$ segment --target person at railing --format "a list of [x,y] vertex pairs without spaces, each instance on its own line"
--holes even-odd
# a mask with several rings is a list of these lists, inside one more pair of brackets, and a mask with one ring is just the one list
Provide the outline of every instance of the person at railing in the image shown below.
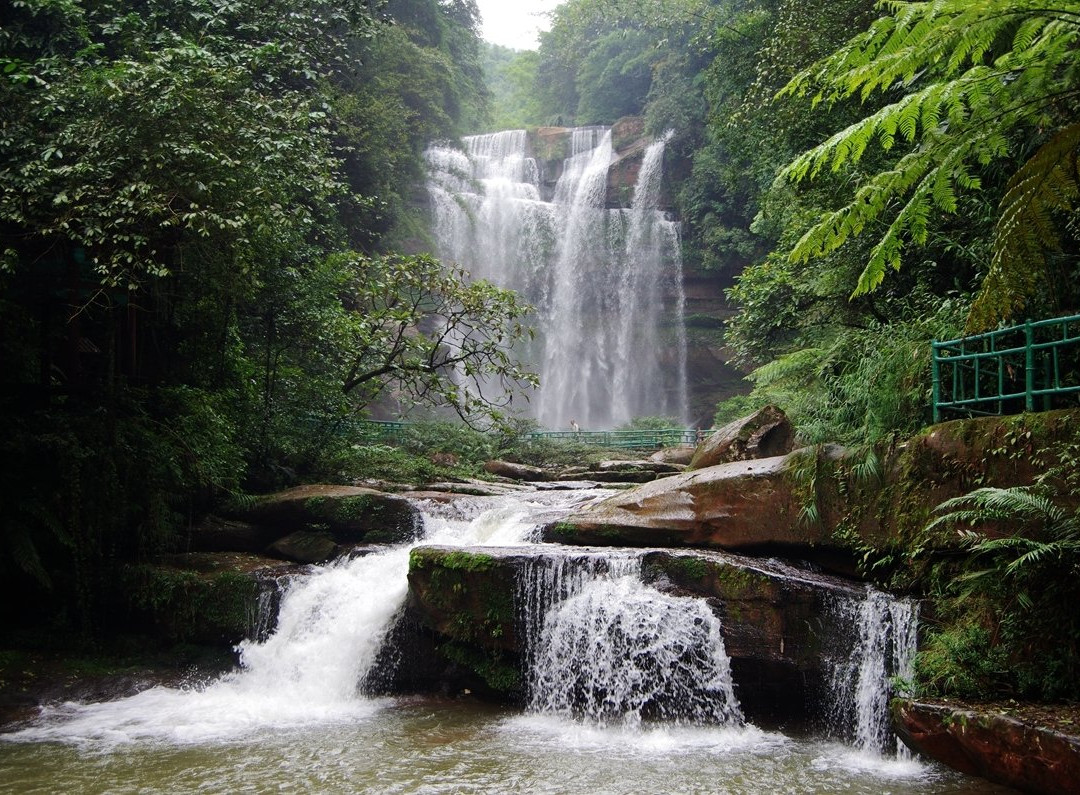
[[579,425],[575,419],[570,419],[570,427],[575,435],[580,434],[581,430]]

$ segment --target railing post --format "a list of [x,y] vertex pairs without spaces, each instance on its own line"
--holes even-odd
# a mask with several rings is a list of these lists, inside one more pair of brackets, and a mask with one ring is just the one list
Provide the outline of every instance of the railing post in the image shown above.
[[1029,318],[1025,323],[1024,327],[1025,339],[1025,410],[1029,412],[1034,411],[1035,365],[1034,348],[1033,349],[1034,337],[1032,324]]
[[941,421],[940,399],[940,363],[938,355],[937,341],[932,339],[932,386],[933,420],[935,424]]

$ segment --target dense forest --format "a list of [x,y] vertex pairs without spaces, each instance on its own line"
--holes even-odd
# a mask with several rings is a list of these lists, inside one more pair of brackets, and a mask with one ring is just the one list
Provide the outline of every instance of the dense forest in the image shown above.
[[[489,112],[474,3],[405,0],[381,3],[18,2],[0,34],[3,73],[0,149],[0,340],[4,412],[3,575],[8,586],[40,595],[42,613],[92,636],[108,612],[100,596],[116,563],[182,547],[189,522],[217,501],[341,469],[351,453],[336,426],[390,390],[400,400],[453,406],[464,415],[475,415],[474,399],[446,374],[459,359],[478,377],[530,381],[504,353],[523,329],[516,298],[424,257],[421,150],[431,141],[483,125]],[[456,353],[447,353],[441,339],[455,328],[461,331]]]
[[[718,406],[718,423],[770,402],[784,407],[807,443],[834,441],[864,449],[929,422],[928,342],[1025,318],[1074,313],[1080,306],[1080,3],[979,0],[914,3],[855,0],[571,0],[558,7],[537,51],[520,52],[482,43],[473,0],[226,2],[222,0],[20,0],[0,31],[0,405],[5,421],[0,513],[4,589],[8,616],[94,638],[109,621],[108,584],[119,564],[183,548],[190,523],[215,504],[308,479],[336,479],[388,468],[388,455],[348,443],[338,429],[388,395],[506,427],[506,416],[446,375],[458,360],[473,377],[529,385],[535,379],[508,355],[528,312],[514,296],[428,257],[422,153],[428,142],[509,127],[600,124],[640,115],[652,135],[675,131],[669,148],[687,264],[725,286],[736,312],[724,335],[748,373],[753,390]],[[465,335],[453,354],[443,344],[450,327]]]

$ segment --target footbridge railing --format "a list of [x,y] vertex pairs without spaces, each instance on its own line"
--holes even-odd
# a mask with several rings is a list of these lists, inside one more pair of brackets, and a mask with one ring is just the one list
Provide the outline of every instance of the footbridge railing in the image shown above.
[[696,444],[701,434],[694,429],[670,428],[668,429],[642,430],[581,431],[537,431],[526,434],[526,438],[531,439],[586,443],[594,446],[618,449],[627,449],[644,450]]
[[1080,314],[1019,325],[986,333],[950,340],[933,342],[933,410],[935,422],[942,421],[945,412],[966,415],[997,415],[1049,409],[1066,403],[1080,392]]
[[[686,445],[693,446],[702,438],[705,432],[694,429],[668,428],[667,429],[590,431],[583,430],[555,431],[532,431],[523,435],[528,440],[587,444],[592,446],[616,449],[647,450]],[[408,431],[409,423],[398,421],[374,421],[366,420],[358,422],[348,430],[360,440],[392,444],[403,441]]]

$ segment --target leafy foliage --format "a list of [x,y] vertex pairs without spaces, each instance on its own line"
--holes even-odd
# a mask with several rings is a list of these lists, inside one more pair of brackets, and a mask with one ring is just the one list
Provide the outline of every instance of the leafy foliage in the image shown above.
[[799,347],[755,369],[749,376],[755,387],[746,402],[755,407],[772,403],[781,407],[796,425],[802,438],[809,443],[840,442],[853,445],[872,444],[893,434],[914,432],[930,419],[929,368],[930,350],[926,340],[947,337],[958,330],[963,306],[958,302],[943,303],[937,308],[916,302],[905,307],[905,314],[889,322],[871,320],[861,327],[819,330],[811,347]]
[[510,404],[516,388],[537,385],[536,376],[521,369],[509,353],[515,344],[532,332],[523,322],[529,308],[518,303],[514,294],[481,281],[467,282],[464,271],[446,270],[435,260],[426,256],[409,257],[386,257],[376,261],[354,260],[351,267],[357,275],[348,298],[351,310],[347,344],[350,353],[342,389],[362,407],[369,404],[391,385],[408,404],[441,403],[452,407],[464,418]]
[[[932,684],[942,690],[979,691],[982,696],[1022,694],[1046,699],[1075,698],[1080,691],[1080,622],[1071,606],[1080,595],[1080,512],[1062,507],[1049,489],[1037,487],[985,488],[942,502],[936,509],[941,515],[926,530],[955,525],[972,551],[962,574],[950,585],[951,607],[960,624],[940,631],[931,645],[930,661],[926,663]],[[975,656],[998,660],[992,679],[986,676],[982,666],[971,666],[973,682],[951,681],[954,657],[970,646]],[[975,604],[976,611],[962,606]]]
[[515,129],[541,125],[545,119],[534,87],[540,55],[535,51],[519,51],[493,44],[487,44],[484,52],[483,63],[485,77],[493,96],[493,129]]
[[791,254],[799,260],[827,255],[881,220],[886,223],[857,282],[854,295],[862,295],[880,286],[888,269],[899,270],[904,242],[923,245],[929,240],[932,213],[956,213],[959,192],[979,189],[983,182],[974,170],[1010,155],[1012,139],[1025,132],[1050,131],[1049,139],[1014,177],[1001,209],[990,272],[969,321],[970,328],[985,328],[1016,313],[1032,296],[1036,282],[1045,276],[1046,260],[1043,251],[1058,240],[1051,218],[1052,212],[1073,212],[1076,196],[1076,139],[1067,107],[1078,91],[1078,3],[1053,4],[1007,0],[946,0],[934,3],[890,2],[880,4],[889,12],[824,60],[795,76],[782,94],[813,94],[815,103],[898,93],[902,95],[794,159],[781,174],[795,181],[815,177],[827,166],[835,172],[860,162],[873,142],[892,157],[890,164],[860,181],[847,204],[822,216],[800,239]]
[[[470,0],[223,2],[214,0],[90,3],[79,0],[17,0],[0,31],[0,405],[7,430],[2,453],[25,467],[0,487],[3,573],[10,589],[31,588],[44,614],[91,634],[104,625],[103,587],[121,565],[184,548],[187,527],[202,513],[244,488],[274,488],[325,468],[338,453],[334,427],[388,387],[472,411],[484,400],[477,390],[460,395],[449,369],[479,380],[519,374],[498,344],[524,332],[521,309],[508,294],[442,271],[432,259],[374,255],[389,241],[423,243],[408,231],[424,145],[483,123],[490,101],[480,72],[476,5]],[[417,324],[401,334],[402,347],[379,350],[394,322]],[[443,347],[437,323],[449,319],[457,348]]]

